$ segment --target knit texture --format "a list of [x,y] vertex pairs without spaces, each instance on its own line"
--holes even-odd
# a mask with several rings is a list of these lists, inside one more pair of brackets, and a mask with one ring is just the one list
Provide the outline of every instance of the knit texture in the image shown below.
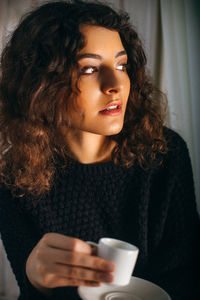
[[[97,242],[102,237],[111,237],[127,241],[137,246],[140,250],[139,256],[133,275],[153,282],[161,286],[169,293],[173,300],[199,300],[198,290],[200,281],[197,272],[199,262],[200,250],[199,242],[200,236],[200,224],[195,201],[192,171],[188,150],[185,142],[179,135],[170,129],[164,128],[170,151],[164,157],[163,164],[159,167],[146,171],[140,168],[136,162],[130,169],[117,166],[112,162],[93,164],[83,164],[72,160],[71,164],[65,169],[59,170],[57,178],[49,196],[44,197],[39,201],[35,202],[31,197],[20,198],[13,198],[9,190],[4,187],[0,188],[0,231],[6,251],[20,288],[20,300],[43,300],[48,298],[32,287],[26,276],[25,269],[26,260],[33,248],[46,232],[54,232],[82,239]],[[77,293],[77,288],[68,287],[53,289],[51,299],[67,300],[80,299]]]

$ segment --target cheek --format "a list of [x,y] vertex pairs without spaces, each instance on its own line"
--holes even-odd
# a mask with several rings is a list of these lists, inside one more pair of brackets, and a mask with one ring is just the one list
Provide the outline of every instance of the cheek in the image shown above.
[[73,110],[72,123],[74,118],[79,125],[83,124],[86,120],[88,121],[94,117],[95,113],[97,110],[97,96],[95,93],[88,89],[81,92],[81,93],[77,98],[77,108],[74,112]]
[[128,93],[130,92],[130,79],[127,73],[127,77],[125,85]]
[[127,99],[127,101],[130,93],[130,79],[129,78],[125,80],[127,81],[124,82],[124,92],[125,96]]
[[77,98],[77,102],[79,106],[80,107],[85,110],[88,110],[91,106],[91,108],[96,106],[98,101],[97,100],[99,97],[100,92],[98,84],[95,80],[89,80],[91,81],[86,80],[82,80],[79,86],[80,91],[81,91],[78,97]]
[[91,90],[95,90],[94,89],[96,82],[92,77],[93,76],[89,76],[85,75],[86,76],[82,76],[79,80],[78,87],[80,91],[80,96],[83,97],[89,93],[90,93]]

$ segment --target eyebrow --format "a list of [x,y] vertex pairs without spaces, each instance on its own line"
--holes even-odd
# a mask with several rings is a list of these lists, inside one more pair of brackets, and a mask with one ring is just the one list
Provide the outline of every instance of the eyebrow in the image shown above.
[[[102,56],[98,54],[90,53],[82,53],[84,54],[79,54],[77,57],[77,59],[78,61],[84,58],[90,58],[97,59],[101,60],[102,58]],[[126,51],[124,50],[120,51],[115,55],[115,59],[116,58],[120,56],[127,55]]]

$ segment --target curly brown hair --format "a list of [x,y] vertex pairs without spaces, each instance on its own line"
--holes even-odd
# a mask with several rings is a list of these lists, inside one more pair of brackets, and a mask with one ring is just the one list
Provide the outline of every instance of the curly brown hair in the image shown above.
[[51,189],[57,169],[62,166],[67,160],[68,149],[62,134],[62,128],[69,125],[68,113],[73,104],[72,95],[78,93],[78,79],[76,55],[85,46],[85,40],[79,29],[81,24],[101,26],[118,32],[128,56],[129,67],[128,72],[131,83],[131,88],[122,131],[116,135],[109,137],[118,143],[113,151],[112,156],[114,163],[127,167],[132,166],[136,160],[142,168],[149,168],[154,167],[162,163],[163,156],[167,151],[167,145],[163,132],[163,127],[165,112],[162,94],[154,86],[146,70],[146,57],[140,40],[137,33],[130,23],[128,14],[124,12],[116,12],[110,6],[97,2],[67,1],[59,1],[45,4],[26,15],[22,20],[3,51],[1,61],[0,100],[0,181],[7,185],[15,192],[28,193],[38,196],[47,193]]

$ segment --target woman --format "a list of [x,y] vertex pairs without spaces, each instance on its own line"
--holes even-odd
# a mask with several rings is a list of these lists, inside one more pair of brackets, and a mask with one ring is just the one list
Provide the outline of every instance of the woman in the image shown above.
[[79,299],[76,286],[99,286],[103,282],[112,282],[114,265],[110,262],[97,257],[95,251],[85,241],[97,241],[104,236],[113,237],[127,241],[139,247],[141,252],[133,275],[152,281],[166,289],[173,299],[191,299],[191,288],[194,296],[198,278],[194,268],[197,263],[199,224],[199,218],[196,209],[191,166],[186,144],[178,134],[164,126],[164,105],[161,100],[160,94],[153,86],[145,70],[146,58],[137,34],[130,24],[127,14],[116,12],[106,5],[76,1],[72,2],[62,1],[43,5],[25,17],[14,33],[10,41],[3,52],[1,66],[1,151],[0,230],[7,254],[19,285],[21,294],[19,299]]

